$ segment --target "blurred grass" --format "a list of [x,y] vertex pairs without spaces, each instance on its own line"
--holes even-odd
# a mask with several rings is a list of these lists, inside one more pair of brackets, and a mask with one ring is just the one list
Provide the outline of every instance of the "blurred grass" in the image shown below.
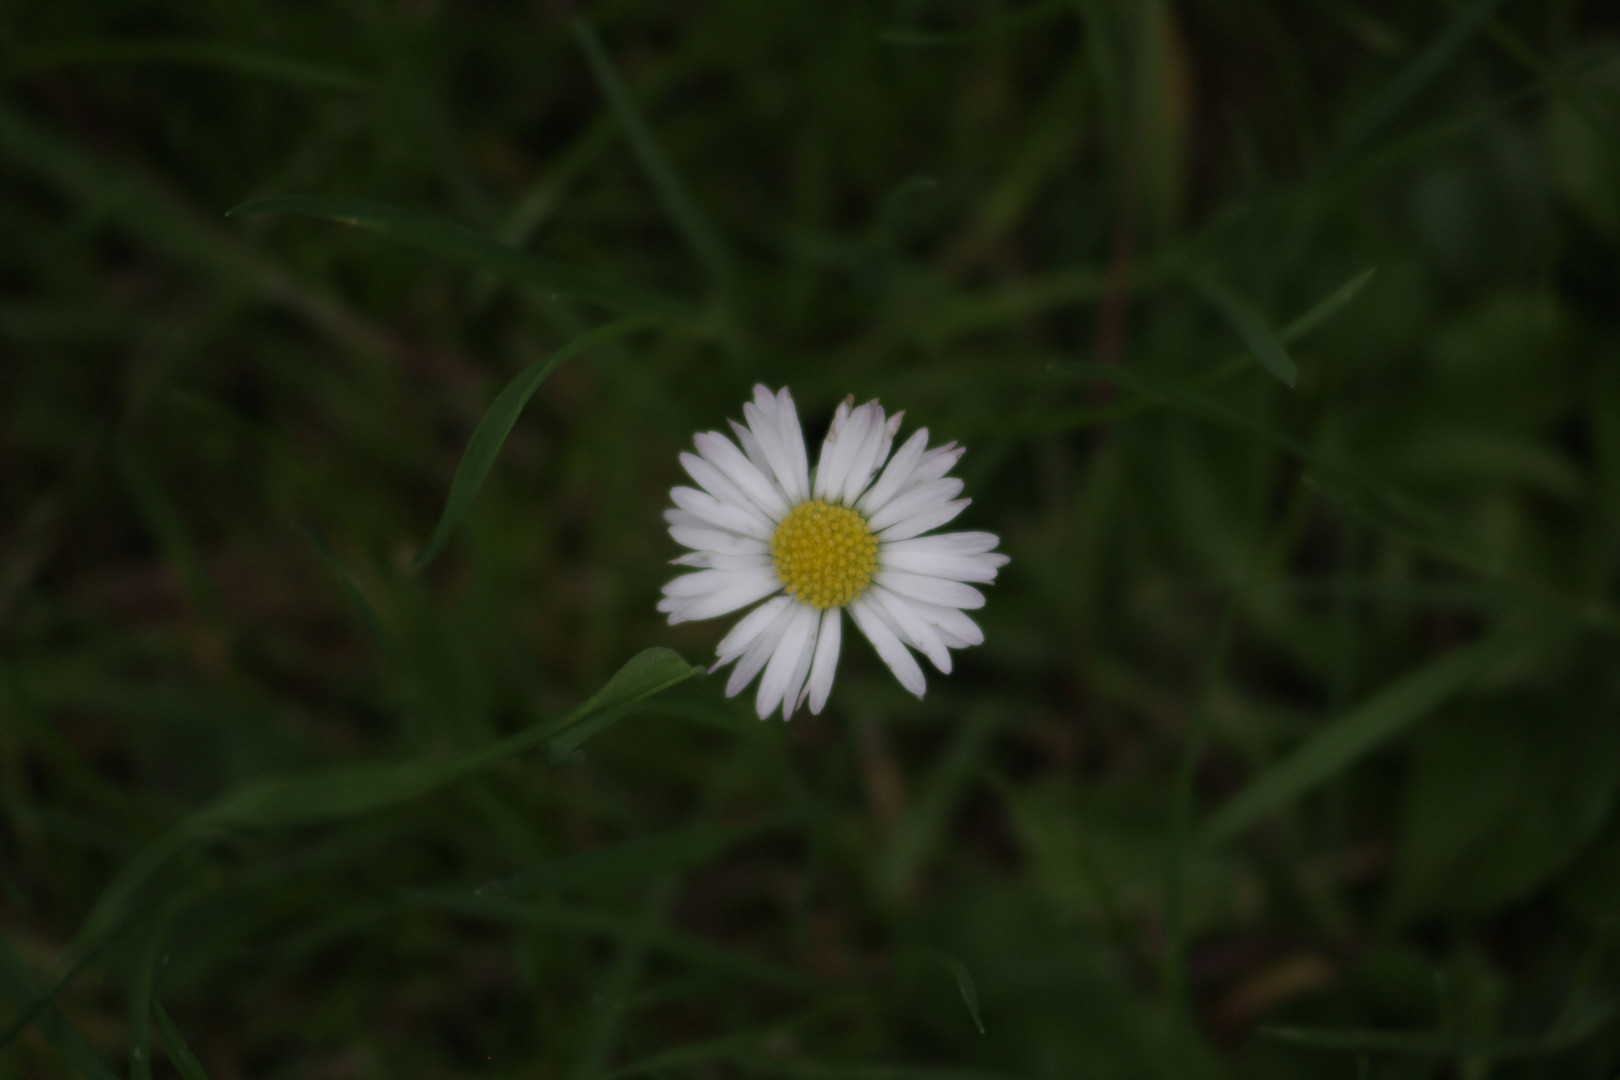
[[[1591,3],[1099,0],[841,5],[193,4],[115,1],[0,8],[0,1079],[60,1076],[1054,1077],[1594,1077],[1620,1071],[1620,621],[1620,17]],[[636,664],[706,661],[721,625],[664,626],[652,606],[674,552],[660,517],[690,435],[736,415],[753,382],[792,386],[814,438],[844,394],[873,397],[967,447],[968,527],[996,530],[1012,558],[983,613],[987,639],[915,703],[862,644],[849,649],[826,714],[766,724],[703,678],[548,729]]]

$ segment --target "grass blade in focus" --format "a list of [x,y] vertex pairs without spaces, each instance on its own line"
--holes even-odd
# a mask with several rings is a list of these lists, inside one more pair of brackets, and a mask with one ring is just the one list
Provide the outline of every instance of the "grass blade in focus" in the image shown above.
[[556,367],[580,353],[646,325],[646,318],[631,317],[584,334],[556,351],[549,357],[525,369],[504,388],[483,416],[470,439],[451,485],[444,510],[427,543],[412,565],[412,572],[420,572],[442,551],[454,529],[466,515],[477,492],[521,412],[540,384]]

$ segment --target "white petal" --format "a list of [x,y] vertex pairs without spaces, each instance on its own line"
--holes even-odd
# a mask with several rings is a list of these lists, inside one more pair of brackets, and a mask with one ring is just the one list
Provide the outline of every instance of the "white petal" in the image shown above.
[[780,589],[781,584],[774,574],[767,574],[691,600],[681,606],[671,608],[663,606],[668,602],[680,600],[676,597],[666,597],[659,605],[659,610],[670,612],[668,621],[672,625],[682,622],[705,619],[730,612],[759,600]]
[[874,576],[874,582],[902,596],[944,606],[966,609],[981,608],[985,602],[983,594],[971,586],[957,582],[899,571],[881,570]]
[[950,471],[963,455],[965,451],[953,442],[936,448],[925,453],[910,476],[908,483],[913,485],[926,483],[943,476]]
[[918,614],[937,628],[950,645],[953,638],[962,645],[951,644],[955,648],[982,644],[984,639],[983,632],[973,620],[957,608],[931,604],[911,599],[910,604]]
[[700,455],[719,469],[735,484],[746,493],[774,520],[779,520],[789,509],[784,493],[734,444],[718,432],[705,432],[694,436],[694,442]]
[[878,538],[884,543],[912,538],[948,522],[960,514],[970,503],[971,499],[961,499],[925,509],[882,531]]
[[881,587],[873,587],[869,594],[888,616],[903,641],[927,655],[936,668],[947,675],[951,670],[951,660],[948,649],[937,630],[910,606],[910,602]]
[[743,653],[775,622],[783,609],[795,602],[786,594],[774,597],[742,618],[722,639],[716,649],[718,659],[711,669],[711,673]]
[[856,459],[846,480],[842,496],[843,505],[854,506],[888,457],[895,436],[904,417],[903,410],[877,426],[872,443],[868,443],[868,451]]
[[909,540],[893,542],[885,546],[888,550],[895,551],[965,555],[991,552],[999,543],[999,537],[987,532],[973,532],[965,531],[913,538]]
[[818,636],[822,619],[820,612],[815,612],[811,627],[807,645],[802,651],[791,677],[783,693],[781,708],[783,721],[790,720],[802,701],[804,694],[803,688],[812,662],[813,655],[818,647]]
[[841,645],[841,608],[833,607],[823,611],[819,634],[809,677],[801,697],[808,696],[812,714],[819,714],[827,701],[833,682]]
[[757,501],[729,479],[717,466],[695,454],[683,451],[679,456],[679,460],[688,473],[702,488],[721,502],[741,509],[758,519],[759,523],[768,529],[773,527],[774,520]]
[[879,451],[883,444],[887,422],[884,412],[874,400],[867,406],[870,410],[869,423],[853,450],[841,487],[836,493],[837,501],[844,506],[852,505],[858,496],[870,483]]
[[735,696],[762,670],[781,640],[796,611],[801,605],[789,598],[784,598],[790,602],[777,608],[774,618],[745,651],[729,679],[725,691],[727,697]]
[[735,505],[725,503],[706,492],[686,487],[676,487],[671,490],[671,497],[678,507],[709,523],[733,532],[754,537],[761,540],[769,540],[772,530],[759,516]]
[[922,575],[959,581],[994,582],[999,567],[1009,561],[1007,555],[985,554],[971,556],[893,551],[880,546],[879,563],[882,568],[911,572]]
[[835,408],[835,413],[819,452],[817,465],[813,479],[812,494],[817,499],[825,498],[828,490],[828,481],[831,475],[834,456],[841,441],[841,435],[849,417],[854,401],[853,395],[849,395]]
[[708,569],[675,577],[662,587],[663,595],[674,597],[696,597],[706,595],[744,584],[760,584],[777,579],[772,567],[761,566],[747,569]]
[[768,554],[768,544],[760,539],[740,535],[728,530],[716,529],[707,525],[697,526],[686,524],[673,524],[669,530],[672,537],[681,545],[700,551],[717,552],[731,554]]
[[829,431],[828,440],[831,445],[825,477],[821,485],[825,498],[833,502],[841,502],[843,489],[850,470],[876,424],[875,405],[873,401],[853,409],[846,420],[836,431]]
[[792,463],[794,485],[786,488],[795,503],[809,498],[808,456],[795,404],[788,390],[784,387],[777,393],[778,409],[778,423],[784,443],[788,446]]
[[756,712],[762,720],[779,705],[802,656],[813,647],[811,638],[820,614],[811,606],[800,604],[793,611],[784,634],[774,651],[762,677],[756,695]]
[[772,471],[757,439],[749,428],[733,420],[727,420],[738,440],[738,441],[749,461],[769,480],[772,475]]
[[798,493],[794,483],[795,477],[790,448],[782,436],[773,414],[767,414],[757,405],[751,402],[744,405],[744,415],[770,467],[770,473],[781,487],[791,503],[801,502],[804,496]]
[[671,560],[671,564],[698,568],[730,570],[774,566],[770,555],[763,553],[732,554],[700,550],[691,552]]
[[879,532],[891,525],[937,505],[946,503],[961,493],[965,483],[959,478],[943,478],[912,487],[889,502],[869,516],[868,525],[875,532]]
[[926,448],[928,429],[922,428],[913,434],[896,453],[877,481],[857,503],[857,508],[866,513],[881,509],[905,484]]
[[858,627],[871,643],[905,689],[921,698],[926,690],[926,679],[920,667],[905,646],[864,597],[859,597],[848,606],[849,613]]

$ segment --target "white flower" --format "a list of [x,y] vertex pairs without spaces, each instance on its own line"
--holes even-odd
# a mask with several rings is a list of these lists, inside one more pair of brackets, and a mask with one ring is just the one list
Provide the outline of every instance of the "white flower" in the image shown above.
[[756,386],[754,400],[743,407],[747,425],[730,422],[740,447],[718,431],[695,435],[697,454],[682,453],[681,463],[701,488],[674,487],[666,516],[673,539],[693,551],[672,562],[700,569],[667,582],[658,606],[675,623],[719,616],[770,598],[739,621],[718,644],[715,669],[737,660],[725,691],[733,697],[763,671],[755,706],[761,719],[780,705],[785,720],[808,698],[812,713],[820,713],[830,692],[841,644],[844,609],[906,689],[921,698],[926,688],[924,673],[907,646],[924,654],[943,673],[951,672],[950,649],[981,643],[982,631],[962,610],[984,606],[984,595],[966,582],[990,583],[1009,558],[994,551],[999,539],[986,531],[921,535],[954,519],[971,501],[957,498],[964,484],[946,475],[964,452],[953,443],[928,450],[926,429],[918,430],[889,458],[903,412],[888,418],[876,401],[856,407],[850,397],[838,407],[812,472],[791,394]]

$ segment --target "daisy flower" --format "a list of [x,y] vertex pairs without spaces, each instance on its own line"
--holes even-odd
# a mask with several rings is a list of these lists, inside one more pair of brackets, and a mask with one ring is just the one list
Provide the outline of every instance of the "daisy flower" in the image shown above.
[[903,414],[888,417],[876,401],[856,407],[852,396],[838,406],[813,471],[790,392],[756,386],[754,400],[744,405],[745,425],[731,421],[737,442],[716,431],[695,435],[696,454],[682,453],[680,462],[699,487],[674,487],[666,516],[673,539],[693,551],[672,562],[699,569],[666,583],[658,607],[673,623],[717,617],[765,600],[722,637],[714,670],[735,661],[725,692],[733,697],[763,672],[754,703],[761,719],[780,706],[785,720],[808,698],[811,712],[820,713],[830,692],[842,641],[842,614],[845,610],[904,688],[921,698],[927,681],[910,648],[922,653],[943,673],[951,672],[950,649],[979,644],[984,635],[963,610],[984,606],[984,595],[967,582],[990,583],[1009,558],[994,551],[999,539],[989,532],[926,533],[954,519],[971,501],[959,498],[963,481],[945,476],[964,452],[953,443],[928,450],[928,429],[919,429],[889,457]]

